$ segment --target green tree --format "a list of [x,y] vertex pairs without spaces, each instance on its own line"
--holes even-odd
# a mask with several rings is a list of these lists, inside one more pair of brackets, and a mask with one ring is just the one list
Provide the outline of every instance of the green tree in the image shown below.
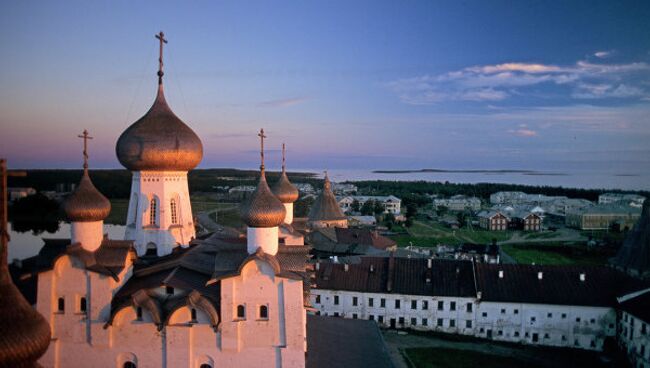
[[386,227],[390,230],[391,230],[395,223],[395,218],[394,214],[389,212],[384,217],[383,222]]
[[361,207],[360,211],[362,215],[372,215],[374,211],[374,204],[372,200],[367,200],[369,201],[364,202],[362,206]]
[[436,211],[437,215],[441,217],[445,215],[448,211],[448,207],[444,206],[438,206],[436,209]]
[[314,197],[306,197],[308,198],[303,197],[294,202],[294,216],[297,217],[304,217],[308,216],[308,214],[314,201]]
[[413,203],[409,203],[406,208],[406,212],[405,217],[406,215],[407,219],[413,219],[417,214],[417,208],[415,204]]
[[373,211],[375,215],[379,215],[383,213],[385,209],[384,208],[383,204],[379,201],[373,201]]
[[361,208],[359,201],[356,199],[355,198],[352,202],[350,207],[351,211],[356,212],[360,212],[360,206]]

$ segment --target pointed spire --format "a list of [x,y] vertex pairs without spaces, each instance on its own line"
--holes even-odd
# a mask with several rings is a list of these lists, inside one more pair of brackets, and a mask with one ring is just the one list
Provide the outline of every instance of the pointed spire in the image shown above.
[[282,172],[285,172],[286,170],[285,153],[285,143],[282,143]]
[[273,187],[272,191],[277,198],[283,203],[293,203],[298,199],[299,195],[299,191],[289,180],[286,173],[285,154],[285,145],[283,142],[282,147],[282,172],[279,179]]

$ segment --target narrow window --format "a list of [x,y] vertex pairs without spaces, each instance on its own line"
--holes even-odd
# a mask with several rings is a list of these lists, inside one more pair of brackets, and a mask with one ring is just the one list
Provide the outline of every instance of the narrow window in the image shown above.
[[136,317],[138,321],[142,321],[143,311],[141,307],[137,307],[136,310]]
[[438,327],[442,327],[443,325],[443,319],[439,318],[437,320],[437,325]]
[[473,305],[472,303],[468,303],[466,306],[466,311],[469,313],[473,312],[472,311]]
[[177,207],[176,199],[174,198],[172,198],[170,202],[171,218],[172,225],[173,224],[178,224]]
[[412,300],[411,303],[411,309],[415,309],[413,310],[417,309],[417,302],[416,300]]
[[380,300],[380,306],[381,308],[385,308],[385,300],[386,299],[382,298]]
[[320,295],[316,295],[315,299],[315,303],[318,304],[322,303],[321,302]]
[[400,300],[395,300],[395,309],[400,309]]
[[456,303],[457,302],[454,301],[450,302],[450,309],[451,311],[455,311],[456,309]]
[[427,310],[428,308],[428,301],[424,300],[426,301],[422,301],[422,310]]
[[356,296],[352,298],[352,302],[353,306],[357,306],[358,304],[358,296],[357,298]]
[[374,315],[369,315],[369,320],[374,320],[375,319]]
[[519,310],[518,309],[514,309],[514,313],[516,316],[519,312]]
[[353,319],[357,319],[358,318],[358,314],[354,313],[352,316]]
[[336,295],[334,297],[334,305],[338,305],[339,303],[339,297],[340,296]]
[[378,315],[378,321],[379,323],[383,323],[384,321],[384,317],[380,315],[379,317]]
[[443,301],[439,301],[438,304],[438,310],[441,311],[444,309],[444,303]]
[[59,297],[61,298],[58,298],[58,303],[57,308],[58,306],[58,312],[63,313],[65,309],[65,301],[63,297]]
[[196,309],[192,308],[191,311],[191,323],[196,323],[197,321],[197,313]]
[[156,214],[157,204],[157,200],[156,198],[152,198],[150,202],[150,206],[149,223],[150,225],[155,226],[156,224]]
[[428,324],[428,319],[426,318],[422,318],[422,324],[423,326],[427,326]]
[[243,305],[238,305],[237,308],[237,318],[240,319],[245,319],[245,306]]
[[466,328],[472,328],[472,321],[470,320],[466,320]]
[[398,322],[400,325],[404,325],[404,317],[399,317]]
[[137,368],[136,364],[134,362],[128,361],[123,364],[123,368]]
[[374,305],[374,300],[373,298],[369,298],[368,301],[368,303],[369,307],[373,307]]
[[416,326],[417,322],[416,323],[416,318],[411,318],[411,324],[412,326]]
[[259,311],[259,318],[262,319],[268,319],[268,307],[265,305],[261,305]]
[[455,328],[455,322],[457,322],[453,319],[449,321],[449,326],[453,328],[454,326]]
[[80,299],[79,306],[79,311],[82,312],[86,312],[87,308],[87,301],[85,297],[81,297]]

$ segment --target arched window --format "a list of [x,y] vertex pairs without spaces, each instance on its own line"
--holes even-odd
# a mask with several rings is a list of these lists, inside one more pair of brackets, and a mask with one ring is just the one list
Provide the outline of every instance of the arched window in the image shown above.
[[191,321],[192,323],[196,323],[197,321],[197,313],[196,309],[192,308],[191,311]]
[[136,364],[134,362],[128,361],[123,364],[123,368],[137,368]]
[[202,363],[204,364],[201,364],[199,368],[213,368],[212,365],[206,363]]
[[151,198],[150,205],[149,224],[153,226],[156,226],[157,222],[157,216],[156,212],[157,210],[157,198],[153,197]]
[[262,319],[268,319],[268,307],[265,305],[261,305],[259,309],[259,318]]
[[65,301],[63,297],[59,297],[58,300],[57,306],[58,312],[63,313],[65,309]]
[[157,254],[157,247],[155,243],[150,242],[150,243],[147,244],[145,255],[148,256],[156,256]]
[[143,312],[142,307],[137,307],[136,310],[136,317],[138,321],[140,321],[142,320]]
[[245,306],[243,305],[238,305],[237,308],[237,318],[240,319],[245,319]]
[[82,312],[86,312],[87,308],[87,301],[85,297],[81,297],[79,303],[79,311]]
[[177,205],[176,198],[172,198],[170,202],[171,218],[172,225],[173,224],[178,224],[179,222],[178,223]]

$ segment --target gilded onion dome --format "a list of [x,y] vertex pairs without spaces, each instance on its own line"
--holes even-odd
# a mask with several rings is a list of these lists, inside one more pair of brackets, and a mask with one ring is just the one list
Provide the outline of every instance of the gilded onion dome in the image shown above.
[[84,222],[103,221],[109,214],[111,209],[111,205],[108,199],[97,190],[89,177],[87,169],[84,169],[84,173],[78,186],[75,190],[63,203],[63,209],[68,219],[74,222]]
[[160,84],[156,98],[152,106],[146,114],[126,129],[119,138],[116,145],[117,158],[123,166],[132,171],[189,171],[198,165],[202,158],[203,150],[201,141],[194,131],[179,119],[168,106],[164,96],[162,84]]
[[331,189],[331,184],[326,173],[324,180],[323,190],[317,198],[310,211],[308,217],[310,221],[344,220],[346,217],[341,210]]
[[240,214],[244,223],[250,227],[259,228],[263,228],[276,227],[283,223],[286,213],[285,207],[275,195],[271,191],[266,181],[264,163],[264,139],[266,137],[262,128],[259,134],[261,145],[261,154],[260,177],[257,187],[248,200],[243,203],[240,209]]
[[281,175],[279,179],[273,187],[272,191],[275,196],[283,203],[292,203],[296,201],[299,196],[299,192],[297,188],[290,182],[286,174],[285,159],[285,146],[283,143],[282,148],[282,171]]

